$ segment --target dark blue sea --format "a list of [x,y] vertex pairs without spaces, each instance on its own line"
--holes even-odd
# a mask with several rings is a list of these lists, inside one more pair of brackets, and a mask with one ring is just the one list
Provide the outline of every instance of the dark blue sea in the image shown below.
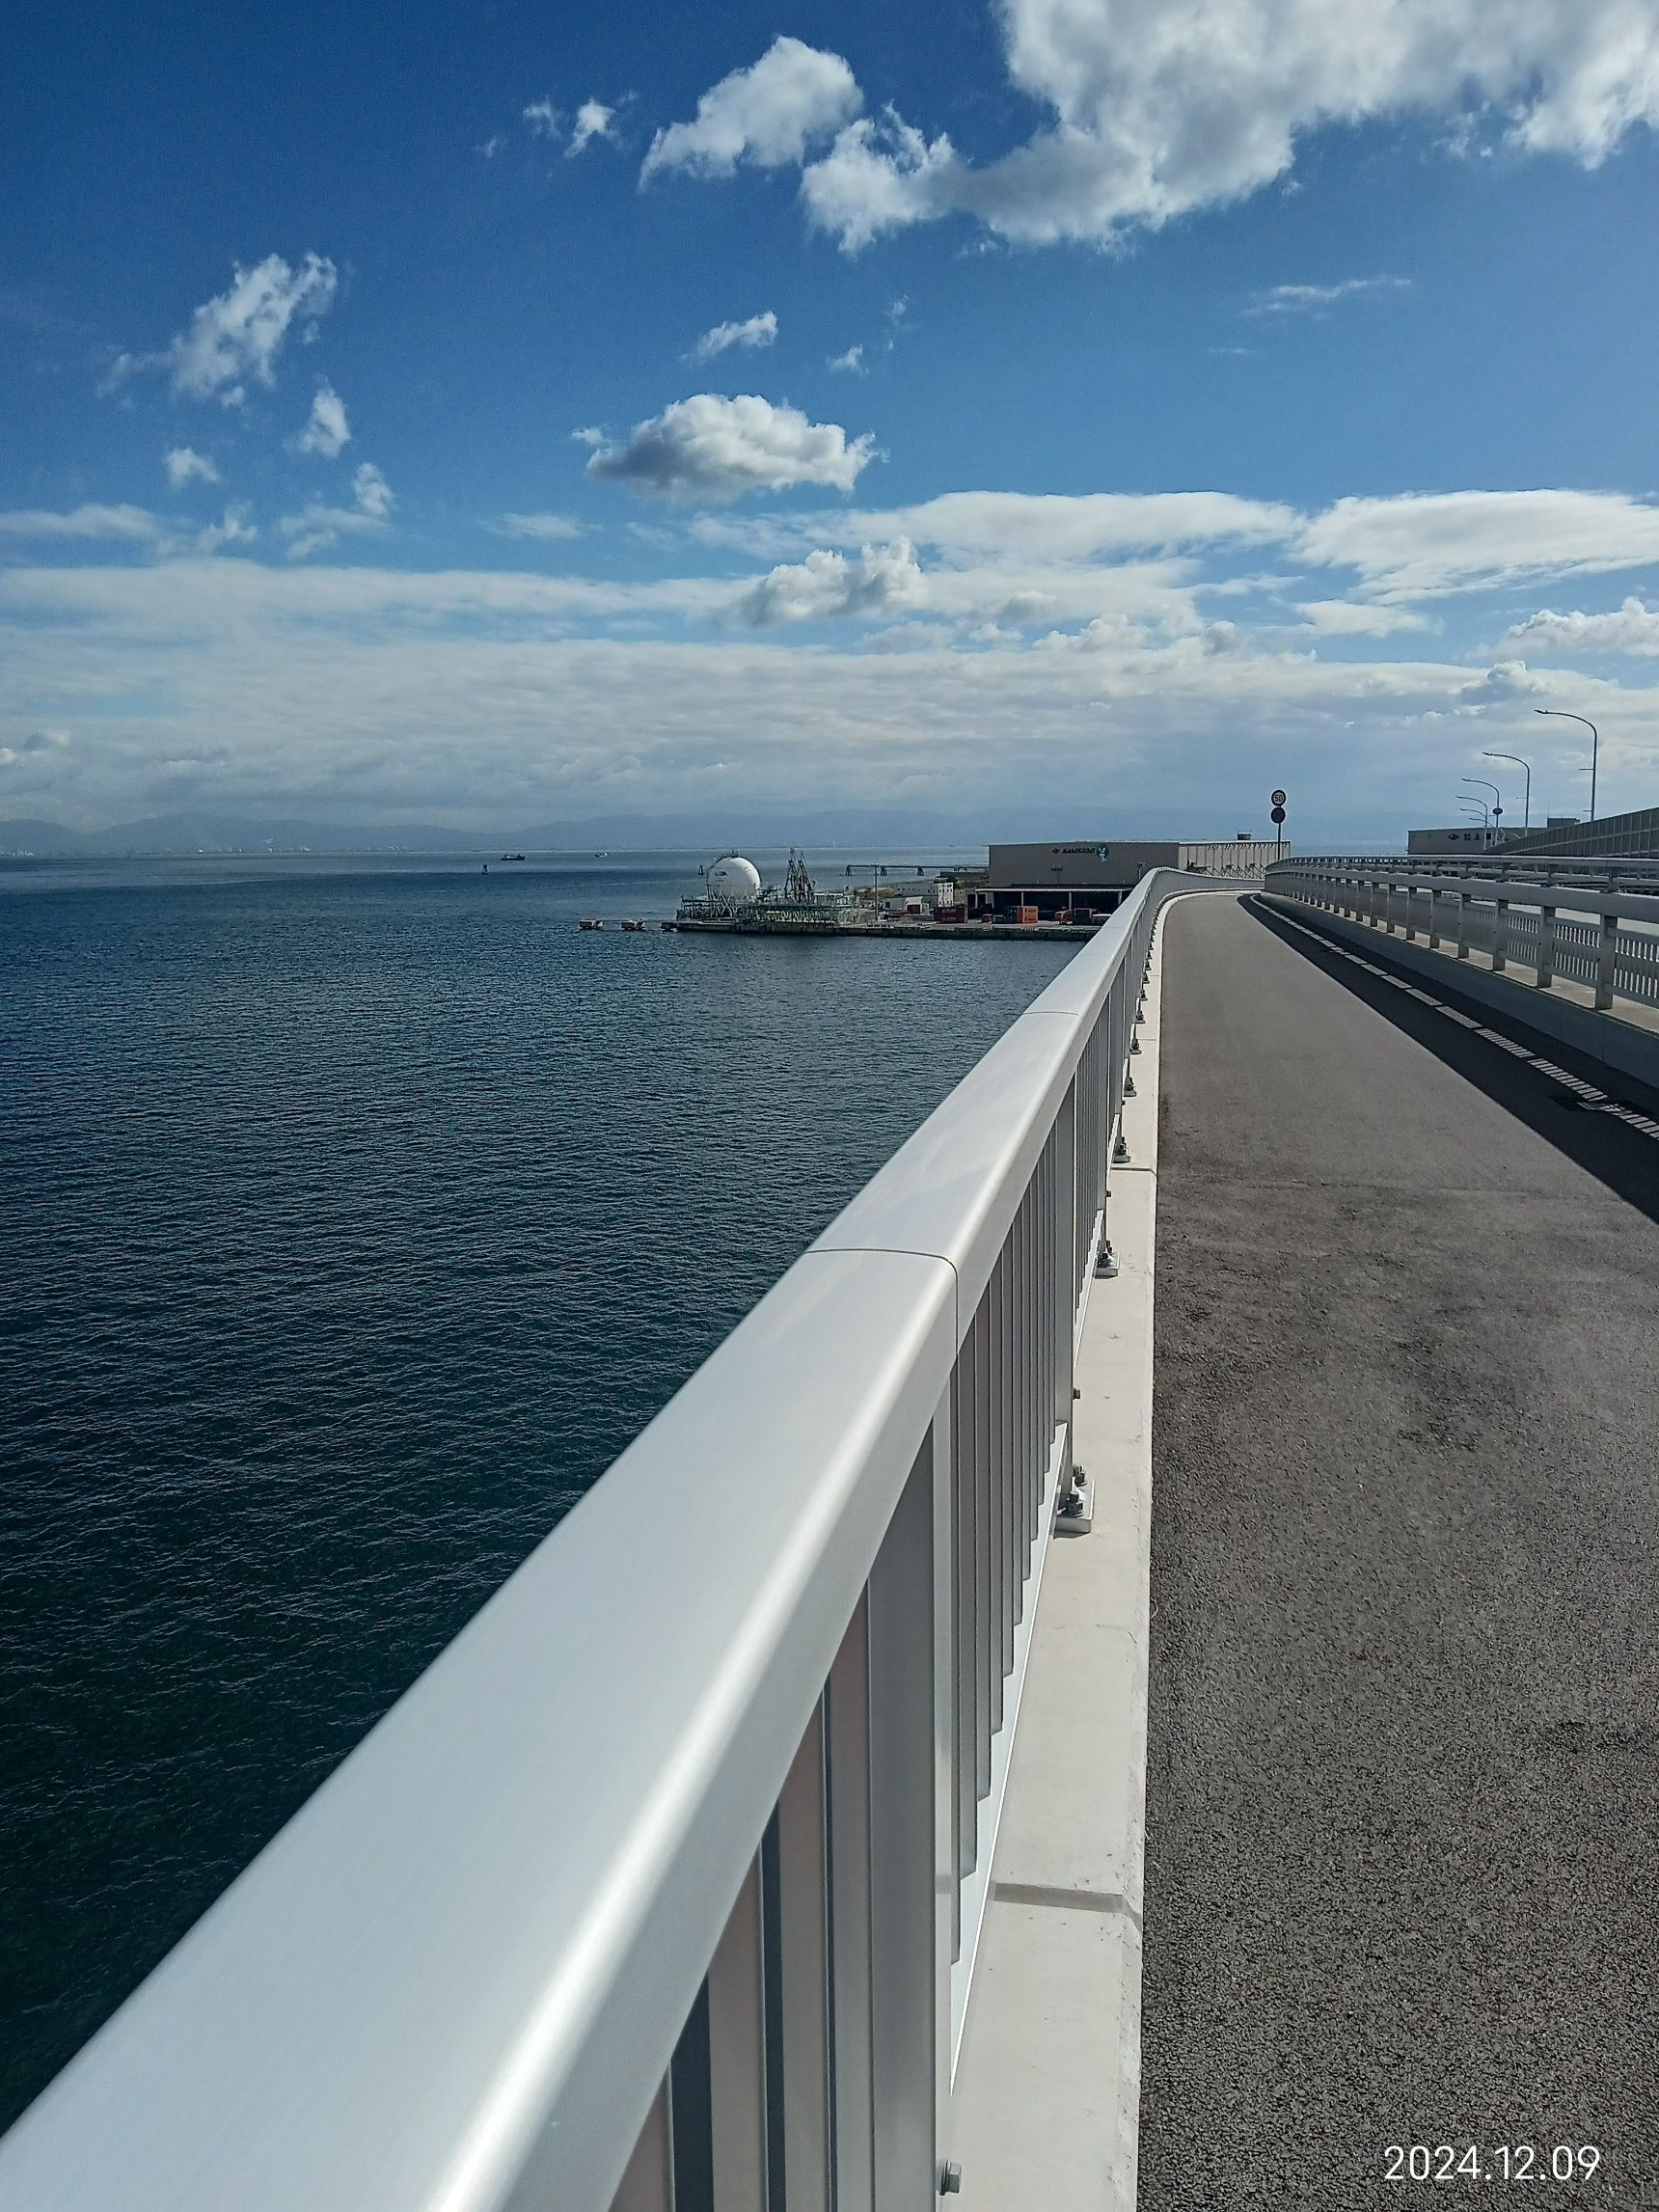
[[661,856],[509,865],[446,859],[0,862],[0,2123],[43,2085],[1069,956],[1056,945],[740,939],[578,932],[578,915],[666,916],[695,877],[692,860]]

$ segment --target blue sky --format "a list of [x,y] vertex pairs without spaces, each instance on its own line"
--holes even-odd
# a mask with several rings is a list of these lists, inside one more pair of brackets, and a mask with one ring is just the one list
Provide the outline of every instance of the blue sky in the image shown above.
[[1457,820],[1455,791],[1492,748],[1532,757],[1536,811],[1582,805],[1580,732],[1535,707],[1589,713],[1603,728],[1602,810],[1655,799],[1659,534],[1653,398],[1659,0],[1006,0],[1004,6],[676,9],[94,8],[14,9],[0,33],[6,226],[0,259],[0,815],[95,825],[165,811],[496,824],[858,808],[1058,830],[1254,827],[1270,783],[1292,785],[1293,827],[1316,841],[1392,842],[1409,820]]

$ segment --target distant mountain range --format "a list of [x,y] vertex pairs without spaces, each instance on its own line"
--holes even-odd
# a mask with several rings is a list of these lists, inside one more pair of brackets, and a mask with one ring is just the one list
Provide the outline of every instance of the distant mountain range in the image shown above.
[[1226,836],[1236,828],[1151,810],[1106,822],[1098,806],[1079,810],[1080,817],[1057,818],[1058,809],[995,808],[971,816],[917,809],[858,807],[780,812],[734,807],[728,815],[675,814],[579,817],[557,823],[527,824],[506,819],[489,831],[428,823],[378,824],[187,814],[154,816],[96,830],[78,830],[41,819],[0,819],[0,857],[104,857],[216,854],[418,852],[469,854],[687,850],[713,853],[750,846],[765,851],[799,844],[810,854],[833,848],[885,852],[906,848],[981,848],[988,840]]

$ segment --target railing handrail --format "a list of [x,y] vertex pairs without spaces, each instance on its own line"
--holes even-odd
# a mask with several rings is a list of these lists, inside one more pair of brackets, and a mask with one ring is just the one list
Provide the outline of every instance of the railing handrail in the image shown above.
[[0,2202],[36,2212],[475,2212],[608,2206],[949,1377],[964,1330],[1138,926],[1169,897],[1211,886],[1158,870],[1125,904],[744,1321],[0,2143]]
[[1451,888],[1482,903],[1504,902],[1513,907],[1564,909],[1576,913],[1659,922],[1659,895],[1615,890],[1600,891],[1579,884],[1524,877],[1474,875],[1423,867],[1415,860],[1323,859],[1288,863],[1269,871],[1264,888],[1298,879],[1314,883],[1379,882],[1400,889],[1441,891]]

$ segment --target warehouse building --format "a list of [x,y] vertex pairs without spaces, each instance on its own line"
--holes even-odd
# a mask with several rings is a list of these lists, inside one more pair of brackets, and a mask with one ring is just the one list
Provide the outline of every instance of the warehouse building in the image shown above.
[[1026,843],[992,845],[984,880],[968,890],[969,918],[1047,920],[1109,913],[1146,873],[1160,868],[1260,881],[1268,863],[1290,857],[1290,845],[1239,833],[1232,840]]

